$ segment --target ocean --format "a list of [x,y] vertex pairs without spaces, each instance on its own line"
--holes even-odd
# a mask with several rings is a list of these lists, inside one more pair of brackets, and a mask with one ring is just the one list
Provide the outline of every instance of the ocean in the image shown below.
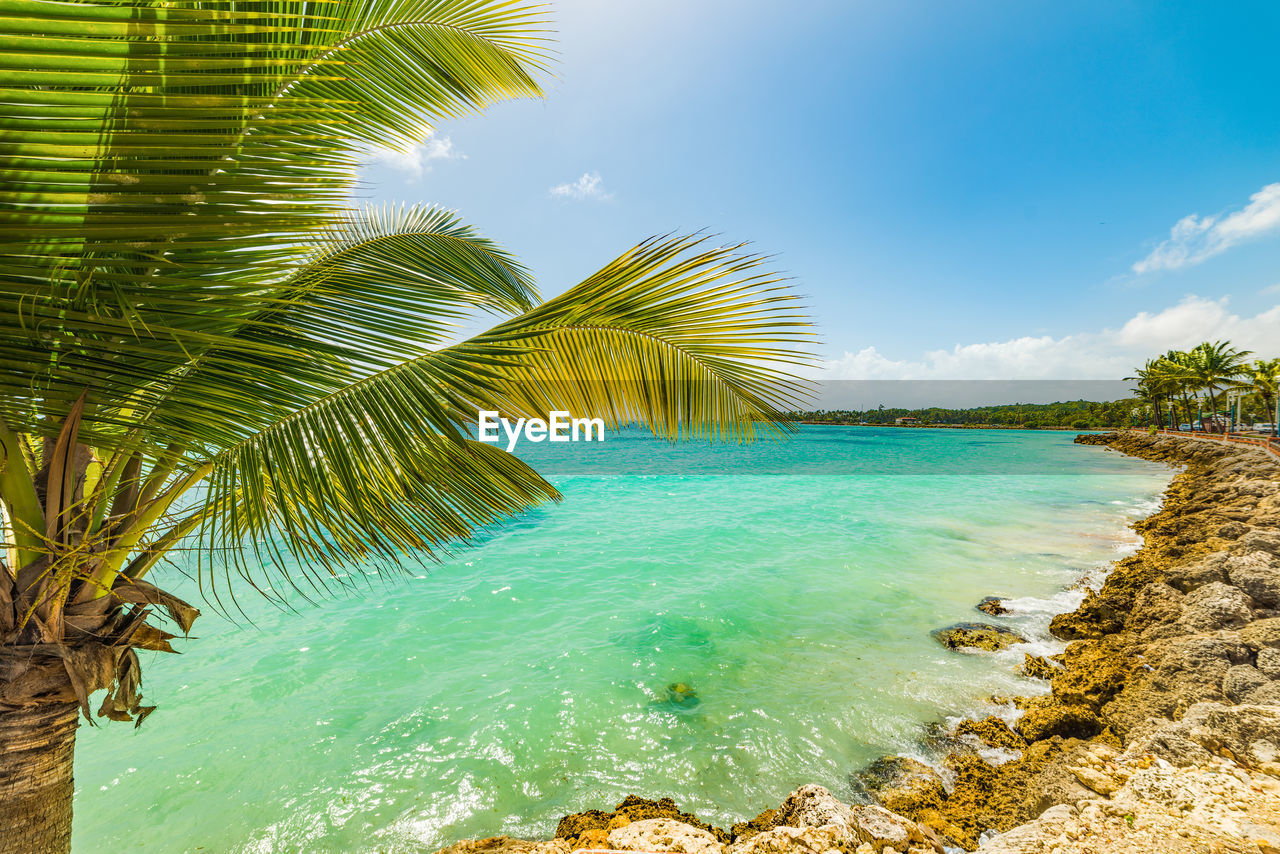
[[[1052,614],[1073,608],[1108,564],[1140,544],[1127,525],[1155,510],[1172,473],[1167,467],[1072,443],[1073,433],[809,426],[789,440],[741,447],[695,443],[672,448],[631,432],[597,445],[522,448],[564,494],[564,501],[528,512],[433,565],[407,562],[403,580],[375,581],[362,592],[281,609],[242,589],[235,623],[206,606],[180,656],[143,653],[145,699],[159,707],[138,730],[119,724],[80,728],[76,757],[75,850],[170,852],[427,852],[464,838],[497,835],[549,837],[560,815],[589,808],[609,809],[625,795],[666,796],[712,823],[728,825],[776,805],[800,783],[821,783],[848,800],[857,797],[855,772],[883,754],[902,753],[929,760],[926,735],[951,717],[991,713],[990,697],[1045,692],[1047,685],[1016,674],[1025,653],[1051,654],[1063,648],[1046,633]],[[931,630],[968,619],[1001,622],[1030,639],[996,655],[945,651],[930,636]],[[197,596],[181,558],[150,580],[181,595]],[[993,620],[973,609],[985,595],[1004,596],[1012,614]]]

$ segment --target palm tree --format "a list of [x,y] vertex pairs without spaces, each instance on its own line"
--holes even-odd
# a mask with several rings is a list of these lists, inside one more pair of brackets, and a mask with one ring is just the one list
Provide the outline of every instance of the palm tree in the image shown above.
[[[1172,391],[1168,385],[1166,376],[1162,373],[1159,359],[1149,359],[1142,368],[1135,369],[1135,374],[1124,379],[1136,383],[1132,390],[1139,402],[1153,412],[1157,423],[1169,412],[1165,402],[1172,399]],[[1170,424],[1171,429],[1177,425]]]
[[[89,695],[107,689],[97,715],[140,723],[154,708],[141,702],[138,649],[167,651],[200,611],[150,583],[165,554],[182,543],[199,551],[201,588],[218,603],[245,585],[267,594],[287,583],[311,592],[353,583],[346,574],[393,572],[404,555],[427,555],[559,493],[518,458],[470,437],[479,408],[527,418],[557,408],[619,424],[642,421],[660,436],[748,439],[761,430],[788,430],[774,413],[794,406],[806,387],[783,369],[803,360],[807,336],[791,295],[757,258],[694,236],[646,240],[558,297],[540,303],[526,269],[453,214],[431,209],[347,209],[362,146],[412,146],[438,122],[507,98],[537,96],[547,50],[540,12],[499,0],[336,0],[323,4],[228,0],[17,0],[3,11],[6,49],[0,56],[0,223],[0,500],[4,545],[0,595],[0,852],[69,851],[74,738],[81,714],[92,723]],[[451,322],[477,309],[506,317],[484,334],[449,345]]]
[[1276,423],[1276,408],[1277,394],[1280,394],[1280,358],[1254,360],[1246,375],[1246,381],[1262,402],[1265,415],[1264,420],[1273,423],[1272,435],[1280,435],[1280,424]]
[[1219,386],[1235,386],[1238,380],[1247,370],[1247,358],[1252,355],[1251,351],[1238,350],[1232,347],[1229,342],[1220,341],[1216,342],[1205,342],[1192,349],[1188,354],[1187,366],[1196,389],[1204,391],[1207,396],[1211,412],[1216,416],[1218,412],[1216,393]]

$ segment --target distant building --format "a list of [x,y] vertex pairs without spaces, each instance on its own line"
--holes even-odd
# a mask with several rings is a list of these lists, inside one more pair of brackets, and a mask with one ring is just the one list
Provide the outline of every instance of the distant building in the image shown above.
[[919,424],[919,419],[909,416],[895,418],[895,425],[903,426],[907,426]]

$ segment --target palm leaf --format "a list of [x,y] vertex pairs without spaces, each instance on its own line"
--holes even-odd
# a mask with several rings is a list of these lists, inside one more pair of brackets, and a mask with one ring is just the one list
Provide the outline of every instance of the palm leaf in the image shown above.
[[554,489],[514,456],[468,439],[463,429],[481,407],[546,417],[551,409],[570,409],[576,416],[605,418],[612,425],[639,421],[664,438],[694,435],[748,439],[761,427],[782,431],[790,425],[778,413],[795,408],[808,385],[775,369],[776,363],[803,364],[811,361],[801,348],[811,340],[791,294],[774,275],[760,271],[761,257],[739,255],[736,247],[704,248],[705,238],[677,237],[643,243],[573,289],[469,341],[425,354],[365,378],[283,418],[216,455],[203,501],[230,505],[228,515],[210,514],[201,536],[206,547],[227,554],[246,578],[261,564],[287,578],[288,554],[301,555],[302,571],[317,586],[335,577],[338,565],[394,558],[410,550],[431,556],[451,542],[466,539],[483,526],[556,495]]

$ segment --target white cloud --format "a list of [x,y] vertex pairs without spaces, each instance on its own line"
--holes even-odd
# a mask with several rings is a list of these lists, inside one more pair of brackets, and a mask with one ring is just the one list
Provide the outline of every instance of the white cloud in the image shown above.
[[1146,257],[1131,267],[1137,275],[1162,270],[1172,270],[1199,263],[1249,239],[1273,232],[1280,232],[1280,183],[1272,183],[1252,195],[1248,204],[1241,209],[1219,217],[1191,214],[1178,221],[1171,230],[1170,236]]
[[1170,349],[1187,349],[1205,340],[1229,339],[1236,347],[1274,356],[1277,346],[1276,330],[1280,329],[1280,304],[1251,318],[1230,313],[1226,299],[1214,300],[1192,296],[1157,313],[1140,312],[1116,329],[1077,333],[1059,338],[1048,336],[1027,336],[1004,341],[958,345],[949,350],[930,350],[917,359],[892,360],[870,346],[828,363],[822,378],[872,380],[1118,379],[1128,375],[1146,359]]
[[557,185],[551,188],[549,192],[551,196],[579,200],[605,200],[612,198],[612,194],[605,191],[602,178],[599,172],[593,171],[584,174],[574,182]]
[[1257,292],[1261,295],[1271,295],[1280,294],[1280,283],[1276,283],[1269,286],[1265,287]]
[[430,137],[423,142],[412,146],[404,150],[396,150],[385,148],[373,148],[368,152],[370,161],[407,174],[413,179],[419,178],[426,172],[431,171],[433,161],[466,159],[466,155],[455,148],[450,137]]

